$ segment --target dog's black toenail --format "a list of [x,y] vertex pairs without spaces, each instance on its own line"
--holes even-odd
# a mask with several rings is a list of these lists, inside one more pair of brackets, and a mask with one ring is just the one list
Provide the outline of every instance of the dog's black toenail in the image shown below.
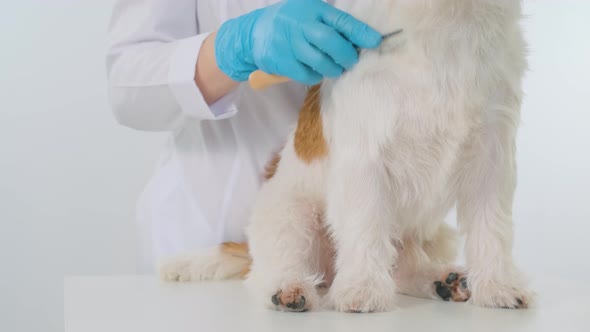
[[304,296],[301,296],[298,302],[293,302],[291,308],[294,310],[299,310],[304,308],[305,306],[306,300]]
[[450,285],[451,284],[457,280],[458,278],[459,277],[457,273],[450,273],[447,278],[445,282]]
[[435,282],[436,288],[436,293],[445,301],[449,301],[452,296],[451,290],[446,286],[440,282]]
[[294,303],[292,302],[288,303],[285,305],[285,306],[290,309],[294,306]]
[[301,298],[299,302],[299,308],[302,309],[305,307],[306,301],[306,300],[304,296],[301,296]]
[[518,305],[523,305],[524,304],[522,300],[519,298],[517,298],[517,301]]
[[278,306],[279,305],[280,305],[279,295],[278,294],[274,294],[271,299],[273,304]]
[[460,281],[461,286],[463,289],[467,289],[468,287],[468,286],[466,278],[462,278]]

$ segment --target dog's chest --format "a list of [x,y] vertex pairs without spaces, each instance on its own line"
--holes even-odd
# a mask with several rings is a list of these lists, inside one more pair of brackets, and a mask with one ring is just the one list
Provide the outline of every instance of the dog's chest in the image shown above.
[[399,150],[406,144],[410,150],[416,146],[435,143],[455,145],[464,140],[482,115],[481,111],[487,97],[486,74],[481,72],[480,64],[460,42],[451,47],[447,46],[434,48],[410,32],[396,41],[383,45],[383,50],[379,52],[366,52],[357,67],[333,84],[327,84],[324,89],[325,114],[328,130],[337,145],[340,142],[349,146],[364,144],[365,151],[371,151],[373,147],[390,146]]
[[385,42],[380,52],[365,52],[358,66],[335,83],[326,85],[324,101],[326,129],[331,139],[331,151],[336,154],[343,152],[356,154],[359,159],[368,159],[384,163],[395,185],[405,196],[399,198],[409,203],[418,199],[444,199],[447,182],[453,173],[463,145],[481,120],[490,89],[493,83],[483,59],[475,54],[479,48],[477,32],[464,30],[462,25],[470,22],[452,22],[455,27],[436,29],[418,28],[411,18],[400,18],[403,26],[392,25],[390,29],[405,28],[399,38]]

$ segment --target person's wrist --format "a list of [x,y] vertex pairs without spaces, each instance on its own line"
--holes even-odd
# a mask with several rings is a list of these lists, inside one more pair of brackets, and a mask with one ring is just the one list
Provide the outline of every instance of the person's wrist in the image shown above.
[[214,51],[214,44],[216,36],[216,32],[213,32],[205,38],[199,52],[195,69],[194,80],[202,95],[208,105],[211,105],[237,86],[239,82],[236,82],[219,69],[219,67],[216,62]]

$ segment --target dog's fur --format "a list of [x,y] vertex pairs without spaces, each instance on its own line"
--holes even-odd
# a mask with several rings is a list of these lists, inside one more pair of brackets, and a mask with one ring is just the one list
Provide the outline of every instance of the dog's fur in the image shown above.
[[[531,295],[512,258],[512,204],[516,182],[515,143],[522,97],[521,81],[525,68],[525,46],[520,27],[521,5],[519,0],[364,0],[344,9],[385,33],[403,28],[403,34],[384,42],[379,51],[363,51],[359,64],[336,81],[324,81],[321,88],[312,89],[301,116],[298,131],[291,136],[261,190],[251,218],[248,234],[252,264],[248,282],[270,307],[290,311],[301,311],[320,307],[319,284],[329,285],[327,300],[336,310],[350,312],[386,311],[394,308],[397,292],[428,298],[444,298],[439,287],[447,285],[453,300],[465,300],[461,292],[465,287],[450,287],[465,272],[472,304],[490,307],[523,308],[531,301]],[[224,253],[227,258],[223,265],[219,255],[177,258],[161,266],[164,279],[205,279],[240,275],[250,264],[249,257]],[[455,233],[442,222],[455,203],[458,210],[458,223],[465,238],[466,267],[462,270],[448,265],[455,257]]]

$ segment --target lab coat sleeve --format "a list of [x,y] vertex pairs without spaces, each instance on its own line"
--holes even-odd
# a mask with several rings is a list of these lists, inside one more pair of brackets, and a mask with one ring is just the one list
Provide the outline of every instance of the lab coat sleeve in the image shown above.
[[203,120],[214,120],[228,118],[238,112],[234,104],[235,93],[230,93],[211,106],[206,103],[194,80],[196,63],[202,43],[209,34],[198,31],[196,0],[116,0],[109,29],[109,43],[107,55],[107,64],[110,101],[117,120],[122,124],[139,130],[154,131],[174,130],[188,117]]

